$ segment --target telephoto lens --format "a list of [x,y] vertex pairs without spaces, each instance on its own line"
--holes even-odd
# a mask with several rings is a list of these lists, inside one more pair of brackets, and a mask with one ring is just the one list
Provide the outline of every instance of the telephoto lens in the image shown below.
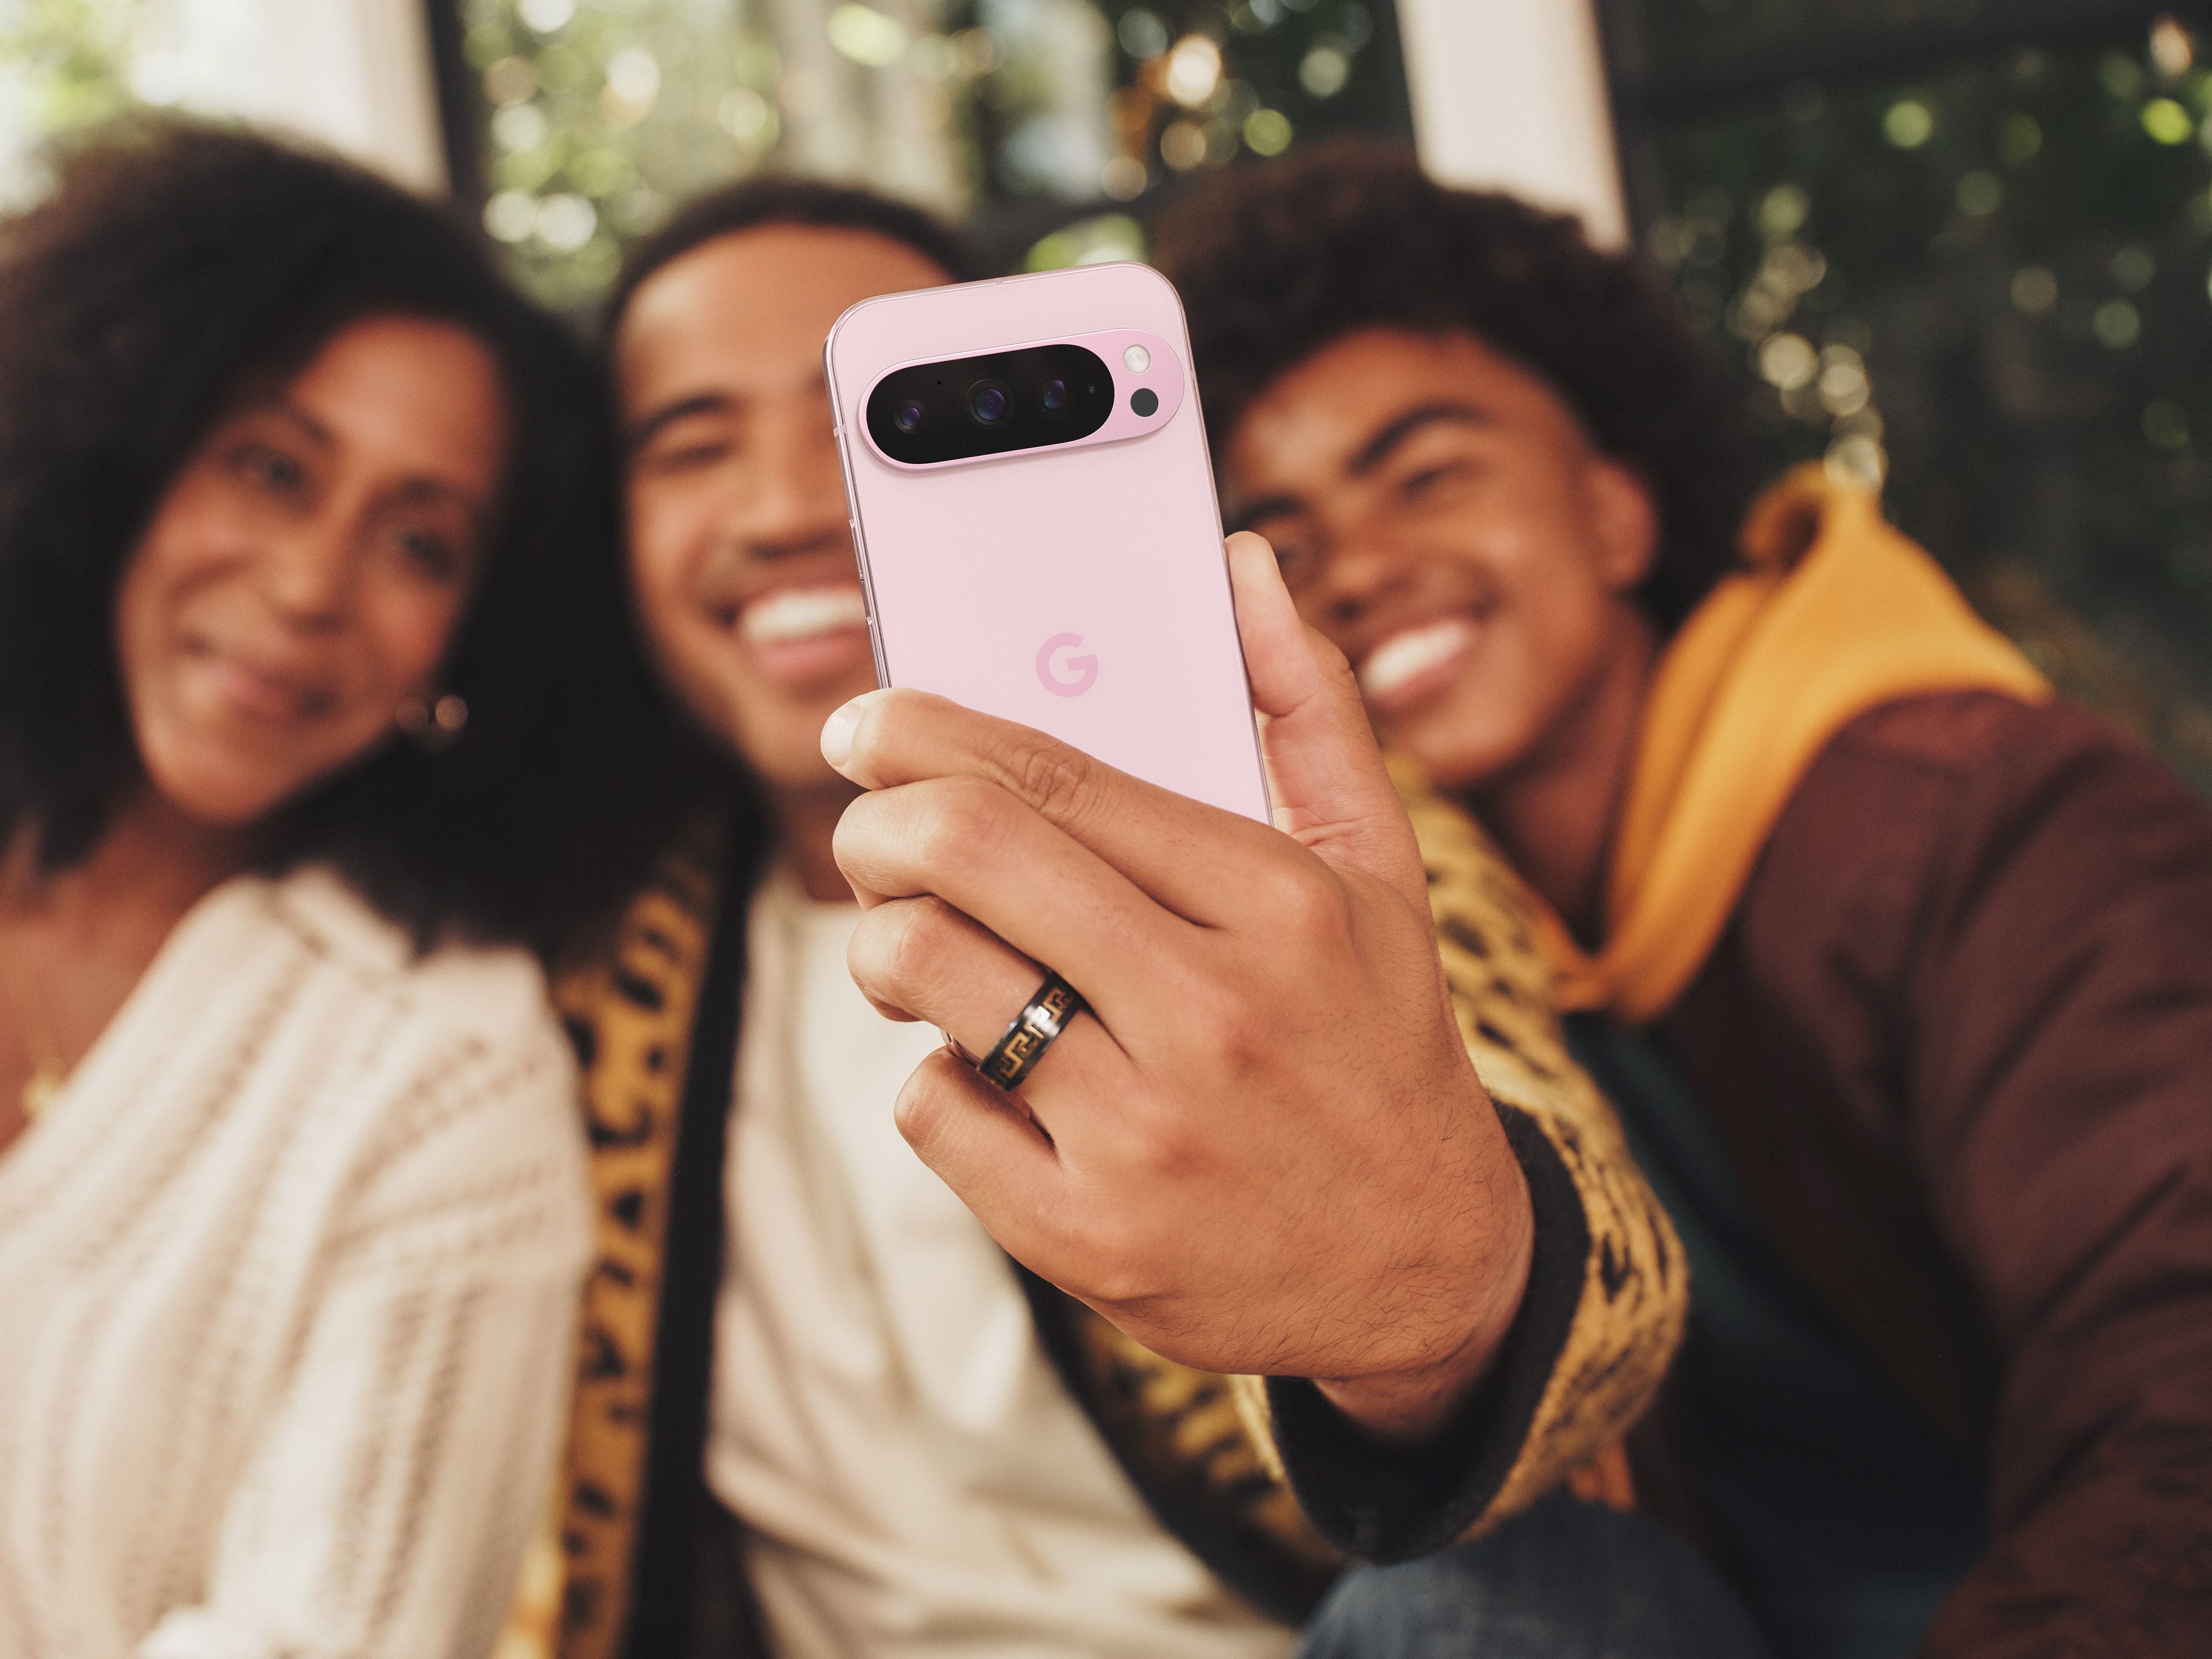
[[1011,409],[1011,397],[1006,387],[994,381],[984,380],[975,383],[969,390],[969,406],[975,419],[984,424],[994,424],[1006,418]]
[[901,404],[894,414],[894,422],[901,432],[910,434],[917,430],[925,422],[927,412],[926,408],[920,401],[910,399]]
[[1045,380],[1042,388],[1041,401],[1042,407],[1048,411],[1058,411],[1065,409],[1068,402],[1068,394],[1066,382],[1059,378]]

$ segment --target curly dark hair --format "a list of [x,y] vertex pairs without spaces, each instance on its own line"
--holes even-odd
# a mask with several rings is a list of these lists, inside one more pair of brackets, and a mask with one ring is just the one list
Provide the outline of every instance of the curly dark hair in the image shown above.
[[1177,284],[1187,310],[1207,419],[1218,449],[1254,400],[1282,374],[1341,337],[1369,326],[1468,333],[1536,374],[1575,411],[1600,449],[1634,468],[1656,497],[1662,545],[1637,598],[1663,633],[1671,632],[1735,561],[1735,539],[1755,479],[1738,396],[1710,349],[1687,325],[1657,275],[1640,257],[1594,250],[1574,218],[1545,211],[1507,195],[1448,189],[1427,179],[1407,151],[1368,142],[1342,141],[1226,174],[1179,203],[1157,229],[1158,262]]
[[0,230],[0,846],[29,830],[41,866],[63,869],[85,858],[143,776],[112,636],[118,580],[167,488],[217,421],[247,398],[284,383],[350,323],[380,313],[450,323],[481,341],[497,363],[514,428],[486,569],[448,653],[446,680],[471,709],[465,732],[442,755],[395,741],[282,811],[269,827],[268,868],[329,858],[381,909],[425,941],[447,930],[550,946],[615,895],[648,849],[640,824],[670,779],[658,705],[627,625],[605,400],[581,343],[507,287],[467,221],[350,165],[231,129],[142,120],[60,159],[55,192]]
[[630,247],[605,307],[603,331],[611,338],[638,288],[656,271],[710,240],[752,228],[784,225],[868,232],[905,246],[936,264],[953,281],[967,281],[983,274],[975,254],[957,231],[920,207],[868,190],[779,175],[765,175],[740,180],[693,198],[660,228]]

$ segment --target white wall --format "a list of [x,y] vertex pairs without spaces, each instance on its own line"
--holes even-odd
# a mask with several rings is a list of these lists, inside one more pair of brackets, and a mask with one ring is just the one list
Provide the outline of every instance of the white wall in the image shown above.
[[[424,4],[417,0],[93,0],[95,21],[125,31],[119,43],[133,94],[149,105],[254,120],[318,140],[421,191],[442,192],[447,182]],[[31,159],[39,144],[33,90],[16,76],[0,76],[0,203],[19,200],[41,188]],[[0,0],[0,24],[17,21],[9,0]]]
[[265,42],[258,85],[239,99],[239,112],[307,132],[420,190],[442,192],[448,181],[423,0],[253,0]]
[[1593,0],[1396,0],[1419,151],[1427,170],[1447,183],[1511,190],[1538,203],[1580,213],[1595,240],[1616,246],[1626,239],[1626,228]]
[[447,183],[423,0],[174,0],[182,40],[222,36],[235,45],[216,62],[203,52],[182,100],[193,108],[237,115],[314,137],[419,190],[441,191]]

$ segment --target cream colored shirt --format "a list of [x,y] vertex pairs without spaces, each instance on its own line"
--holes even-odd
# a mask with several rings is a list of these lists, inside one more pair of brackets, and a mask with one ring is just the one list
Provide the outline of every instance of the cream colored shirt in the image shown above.
[[589,1256],[591,1218],[570,1060],[534,963],[519,951],[447,950],[416,958],[405,939],[330,874],[309,870],[281,880],[234,879],[201,901],[175,929],[57,1102],[0,1157],[0,1649],[7,1659],[483,1659],[496,1632],[525,1543],[548,1494],[572,1366],[575,1295]]
[[771,877],[752,908],[744,1031],[727,1176],[728,1251],[718,1317],[708,1476],[714,1491],[747,1525],[751,1575],[780,1659],[907,1659],[912,1656],[1126,1656],[1127,1659],[1279,1659],[1294,1647],[1294,1633],[1252,1611],[1158,1523],[1050,1366],[1010,1265],[977,1220],[905,1145],[891,1118],[896,1092],[939,1034],[878,1016],[851,982],[845,957],[858,908],[807,902],[787,872]]

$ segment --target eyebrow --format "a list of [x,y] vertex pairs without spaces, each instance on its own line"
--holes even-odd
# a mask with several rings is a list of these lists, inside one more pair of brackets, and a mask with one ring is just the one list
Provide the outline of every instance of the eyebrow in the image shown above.
[[1270,519],[1294,514],[1302,510],[1303,503],[1296,497],[1287,494],[1279,494],[1242,505],[1230,517],[1224,526],[1228,533],[1236,533]]
[[634,453],[646,445],[659,432],[675,422],[696,415],[729,412],[736,407],[736,400],[721,392],[702,392],[671,402],[653,410],[632,427],[624,436],[624,453]]
[[1494,418],[1488,411],[1473,404],[1454,401],[1439,401],[1423,404],[1396,416],[1368,439],[1346,465],[1345,472],[1352,477],[1362,477],[1381,465],[1395,449],[1426,426],[1443,423],[1486,426],[1494,424]]
[[[1343,471],[1351,477],[1363,477],[1379,466],[1395,449],[1426,426],[1442,423],[1486,426],[1495,423],[1491,413],[1471,404],[1445,400],[1421,404],[1395,417],[1367,440],[1346,464]],[[1294,514],[1305,509],[1303,499],[1288,492],[1258,499],[1238,508],[1226,527],[1233,532],[1273,518]]]
[[328,427],[286,396],[281,394],[269,399],[262,407],[264,410],[299,429],[301,434],[320,448],[328,449],[336,446],[336,438]]

